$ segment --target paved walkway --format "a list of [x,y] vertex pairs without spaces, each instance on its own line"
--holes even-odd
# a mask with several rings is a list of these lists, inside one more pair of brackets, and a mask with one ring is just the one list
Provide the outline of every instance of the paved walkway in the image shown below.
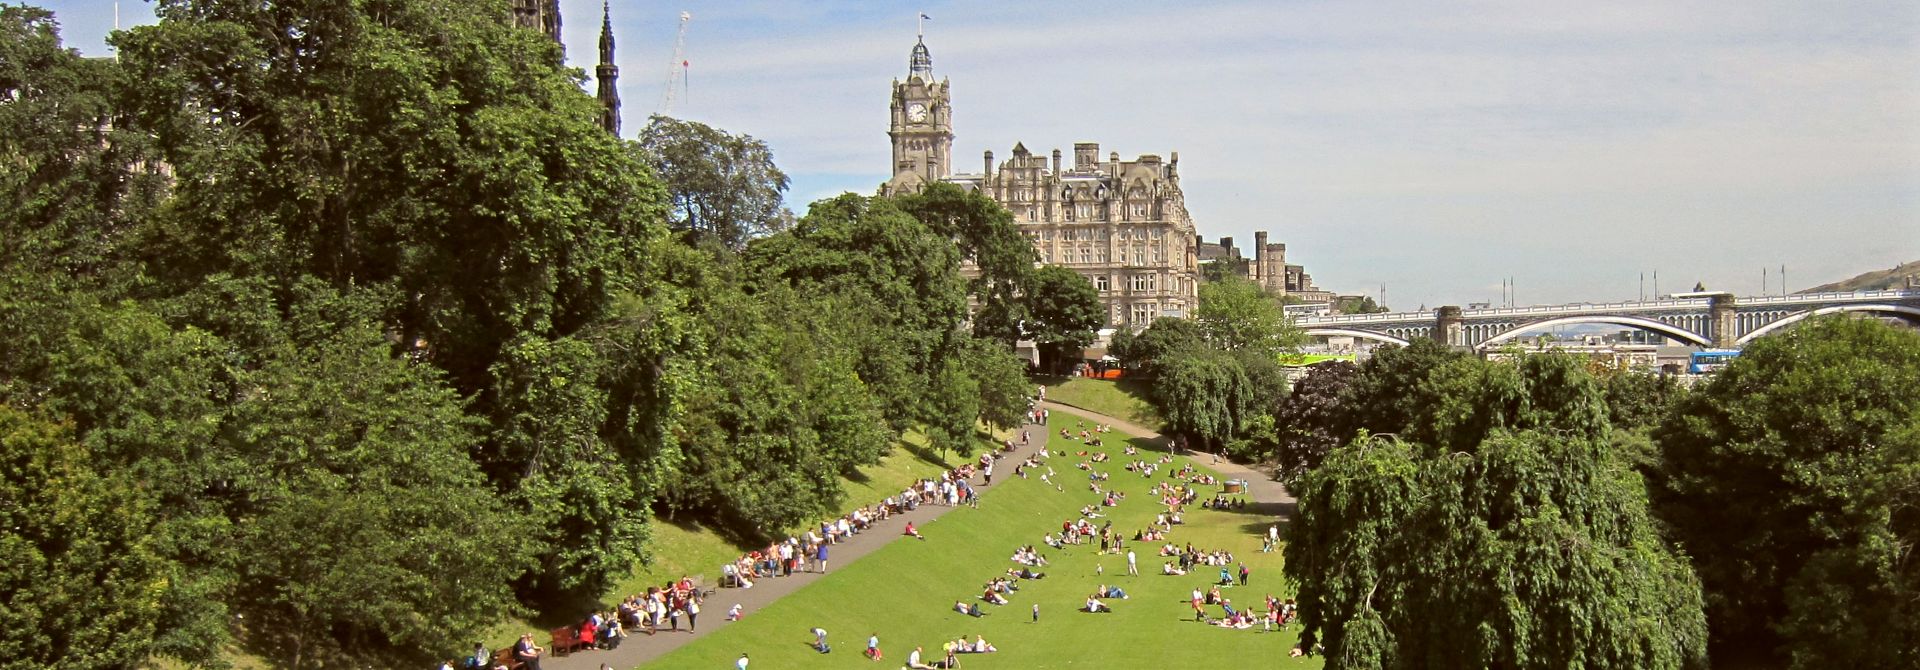
[[[700,628],[696,631],[662,632],[656,635],[631,634],[618,649],[576,652],[567,656],[540,659],[543,670],[598,670],[603,663],[622,670],[634,668],[662,656],[727,625],[724,614],[736,602],[750,615],[771,603],[824,577],[823,573],[797,572],[790,576],[757,580],[751,589],[722,588],[703,603]],[[829,548],[829,572],[843,568],[901,536],[901,530],[909,520],[919,529],[950,511],[962,508],[933,504],[923,504],[913,511],[892,515],[886,520]],[[995,469],[1003,484],[1015,464],[1036,453],[1047,440],[1047,429],[1039,424],[1025,427],[1035,439],[1031,445],[1019,446],[1010,454],[996,463]],[[985,486],[980,476],[972,480],[985,500],[998,485]],[[549,638],[547,631],[535,631],[536,639],[545,646]],[[877,502],[854,500],[848,502],[858,506]]]

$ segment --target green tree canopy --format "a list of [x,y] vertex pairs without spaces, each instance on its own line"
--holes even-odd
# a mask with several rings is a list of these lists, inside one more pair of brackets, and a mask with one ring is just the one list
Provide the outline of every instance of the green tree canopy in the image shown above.
[[156,632],[163,609],[157,585],[165,579],[165,565],[150,534],[156,520],[153,499],[130,479],[97,471],[92,453],[73,439],[70,427],[54,424],[7,406],[0,406],[0,566],[0,602],[0,657],[5,667],[95,669],[137,667],[154,651]]
[[969,284],[969,293],[979,304],[972,317],[975,336],[999,341],[1010,348],[1020,337],[1020,323],[1027,317],[1026,306],[1020,299],[1032,280],[1038,254],[1005,207],[983,194],[946,183],[933,183],[918,191],[897,197],[898,206],[927,225],[935,234],[950,238],[958,245],[963,259],[973,262],[979,273]]
[[1199,305],[1193,316],[1207,340],[1217,347],[1227,350],[1248,350],[1271,356],[1297,348],[1303,336],[1287,320],[1280,302],[1251,280],[1237,277],[1229,277],[1204,283],[1199,286]]
[[1683,400],[1656,434],[1664,465],[1656,471],[1659,511],[1698,562],[1718,654],[1801,668],[1846,667],[1911,667],[1920,662],[1920,566],[1911,549],[1920,545],[1920,395],[1920,334],[1867,320],[1836,317],[1808,322],[1785,333],[1756,340],[1731,364]]
[[1073,270],[1057,265],[1046,265],[1035,272],[1031,287],[1025,297],[1027,320],[1024,324],[1025,335],[1038,343],[1042,359],[1042,368],[1059,373],[1065,361],[1078,356],[1080,351],[1094,342],[1098,330],[1106,321],[1106,313],[1091,282]]
[[1200,327],[1195,321],[1173,317],[1161,317],[1155,319],[1148,327],[1137,334],[1128,334],[1123,338],[1116,334],[1113,353],[1126,365],[1148,376],[1157,375],[1159,362],[1174,353],[1200,347],[1205,345],[1205,336]]
[[1304,647],[1323,646],[1329,668],[1556,668],[1579,667],[1702,668],[1707,664],[1700,587],[1683,557],[1653,532],[1643,480],[1599,441],[1531,432],[1512,434],[1501,431],[1467,453],[1438,453],[1407,442],[1364,437],[1331,453],[1320,467],[1303,475],[1298,508],[1285,550],[1287,575],[1299,585]]
[[771,149],[762,141],[747,135],[730,133],[701,123],[654,115],[637,140],[647,162],[666,187],[672,207],[671,225],[696,240],[710,240],[731,249],[743,248],[748,240],[779,230],[790,218],[781,202],[790,180],[774,163]]

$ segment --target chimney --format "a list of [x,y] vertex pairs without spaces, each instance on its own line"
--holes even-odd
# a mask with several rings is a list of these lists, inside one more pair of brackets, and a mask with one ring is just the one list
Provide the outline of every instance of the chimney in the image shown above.
[[1230,258],[1236,255],[1233,244],[1233,237],[1222,237],[1220,243],[1221,246],[1225,255]]
[[983,185],[991,180],[993,171],[993,161],[994,155],[991,150],[984,151],[984,158]]
[[1054,175],[1058,176],[1062,174],[1062,151],[1056,148],[1052,152],[1052,165]]
[[1250,272],[1250,279],[1264,287],[1269,273],[1266,267],[1267,253],[1267,241],[1268,235],[1266,231],[1255,231],[1255,261]]
[[1082,172],[1089,171],[1095,168],[1099,146],[1098,143],[1082,142],[1074,144],[1075,159],[1074,170]]

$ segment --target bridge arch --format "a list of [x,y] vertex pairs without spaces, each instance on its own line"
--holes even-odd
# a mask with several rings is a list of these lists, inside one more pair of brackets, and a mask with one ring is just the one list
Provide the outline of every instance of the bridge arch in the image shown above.
[[1920,325],[1920,308],[1899,305],[1883,304],[1857,304],[1832,306],[1799,312],[1769,323],[1742,336],[1736,341],[1736,346],[1744,346],[1752,340],[1812,317],[1830,314],[1854,312],[1865,312],[1898,315]]
[[1363,330],[1339,328],[1309,328],[1304,331],[1305,335],[1322,337],[1331,336],[1348,336],[1402,346],[1406,346],[1410,344],[1408,340],[1381,333]]
[[1565,325],[1592,324],[1606,324],[1626,326],[1657,333],[1705,347],[1712,347],[1711,339],[1679,327],[1646,318],[1622,315],[1584,315],[1563,317],[1517,325],[1476,345],[1475,349],[1483,351],[1499,343],[1516,337],[1525,332],[1539,329]]

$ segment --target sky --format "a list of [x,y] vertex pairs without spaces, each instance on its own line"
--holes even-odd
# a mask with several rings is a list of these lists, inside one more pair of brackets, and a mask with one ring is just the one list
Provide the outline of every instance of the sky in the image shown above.
[[[1381,295],[1396,310],[1502,300],[1502,280],[1511,276],[1518,304],[1622,300],[1660,293],[1705,286],[1750,295],[1787,289],[1795,290],[1920,258],[1920,1],[1887,1],[1354,2],[1238,1],[1143,2],[613,1],[625,134],[631,138],[660,107],[681,12],[687,10],[685,87],[671,114],[766,140],[791,182],[791,208],[846,191],[870,193],[890,176],[887,125],[890,82],[905,75],[920,12],[936,75],[951,81],[957,170],[976,172],[984,149],[1005,161],[1016,141],[1041,154],[1087,140],[1124,156],[1180,153],[1186,204],[1203,237],[1231,237],[1250,254],[1253,231],[1265,230],[1328,291]],[[116,4],[108,0],[36,0],[61,16],[69,46],[104,55]],[[596,59],[599,1],[561,0],[569,62],[590,69]],[[153,21],[146,3],[119,3],[122,27]]]

